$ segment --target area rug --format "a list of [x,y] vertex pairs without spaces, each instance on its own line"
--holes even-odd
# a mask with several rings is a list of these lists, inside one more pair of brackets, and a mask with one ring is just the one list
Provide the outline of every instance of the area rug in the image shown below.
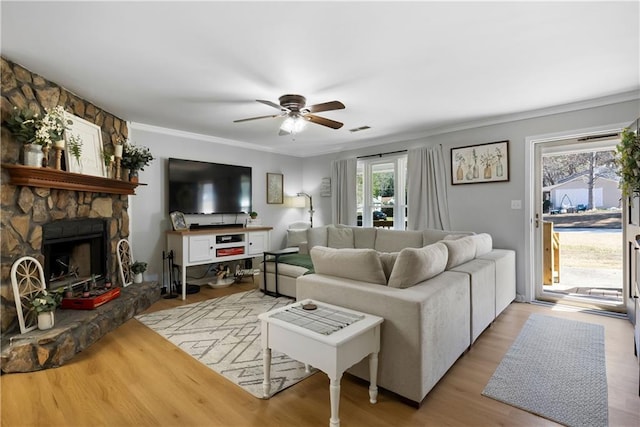
[[608,415],[607,384],[604,345],[604,327],[599,325],[535,314],[531,314],[519,335],[500,363],[482,394],[494,399],[568,426],[608,426]]
[[[138,320],[208,367],[230,380],[258,398],[263,398],[263,360],[261,344],[261,325],[257,318],[258,314],[293,303],[292,299],[284,297],[277,298],[265,295],[257,290],[252,290],[153,313],[136,316]],[[272,351],[271,370],[271,396],[300,381],[317,371],[306,373],[303,364],[294,360],[279,352]]]

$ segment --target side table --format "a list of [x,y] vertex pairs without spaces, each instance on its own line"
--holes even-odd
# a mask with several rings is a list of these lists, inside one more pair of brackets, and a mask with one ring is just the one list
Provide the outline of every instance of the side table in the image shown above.
[[[294,254],[299,252],[299,248],[295,247],[291,247],[272,251],[264,251],[263,260],[263,279],[264,285],[263,294],[278,297],[280,296],[278,289],[278,264],[279,258],[283,255]],[[275,292],[267,291],[267,266],[266,262],[271,258],[273,258],[274,266],[275,288]]]
[[[331,410],[330,427],[340,427],[339,413],[340,385],[343,372],[368,355],[370,376],[369,403],[376,404],[378,392],[377,385],[378,357],[380,346],[380,327],[384,319],[380,317],[312,300],[304,300],[258,315],[261,322],[261,333],[264,369],[263,396],[269,398],[271,385],[270,370],[272,349],[278,350],[303,363],[313,366],[326,373],[330,380],[330,404]],[[317,309],[309,311],[301,308],[308,304],[316,305]]]

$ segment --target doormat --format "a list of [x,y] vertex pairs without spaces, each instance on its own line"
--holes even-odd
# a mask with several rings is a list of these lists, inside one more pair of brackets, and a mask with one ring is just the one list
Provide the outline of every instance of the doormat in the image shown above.
[[531,314],[512,346],[502,360],[482,393],[486,396],[565,425],[578,427],[597,426],[608,426],[608,410],[607,383],[604,346],[604,327],[600,325],[535,314]]

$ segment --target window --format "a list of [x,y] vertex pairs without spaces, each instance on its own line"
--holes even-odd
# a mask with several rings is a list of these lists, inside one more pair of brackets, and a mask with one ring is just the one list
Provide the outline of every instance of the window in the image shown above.
[[379,157],[358,160],[357,169],[357,225],[367,227],[380,227],[398,229],[402,230],[406,229],[406,215],[407,209],[406,200],[407,154],[397,156]]

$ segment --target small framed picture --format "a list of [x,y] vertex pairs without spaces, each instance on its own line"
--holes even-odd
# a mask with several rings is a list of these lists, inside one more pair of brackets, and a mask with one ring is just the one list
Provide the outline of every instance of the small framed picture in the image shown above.
[[170,216],[173,227],[174,230],[179,231],[187,230],[190,228],[187,224],[183,213],[178,211],[170,212]]
[[283,193],[283,174],[275,173],[267,173],[267,204],[283,204],[284,200]]

